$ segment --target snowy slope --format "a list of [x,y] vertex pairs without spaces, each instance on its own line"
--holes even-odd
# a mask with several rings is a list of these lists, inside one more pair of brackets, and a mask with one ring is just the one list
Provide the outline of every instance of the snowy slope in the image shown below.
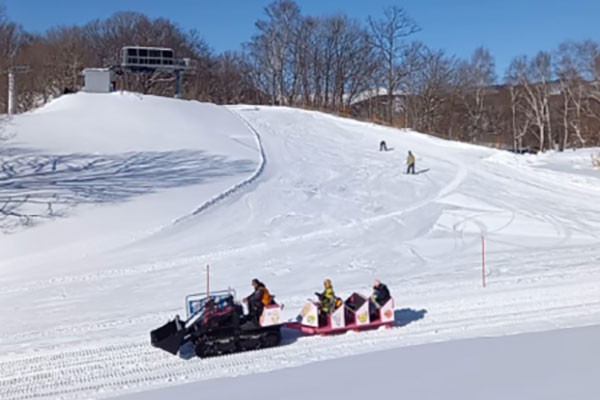
[[414,346],[314,363],[300,367],[284,369],[264,374],[218,379],[119,397],[120,400],[151,400],[201,397],[234,400],[245,400],[252,393],[266,393],[270,399],[303,400],[307,398],[358,400],[383,397],[430,400],[445,399],[476,400],[480,399],[501,400],[529,400],[533,399],[556,400],[572,399],[585,400],[596,399],[600,366],[593,354],[600,352],[600,342],[596,339],[600,333],[600,326],[532,333],[496,338],[481,338],[447,342],[423,346]]
[[[227,110],[213,105],[131,94],[92,95],[83,93],[62,97],[39,110],[15,118],[8,127],[15,138],[1,147],[4,166],[0,181],[3,186],[3,198],[28,195],[34,204],[27,211],[45,216],[50,203],[55,214],[70,217],[54,219],[48,224],[46,218],[32,218],[36,227],[22,234],[5,236],[0,244],[0,269],[32,269],[39,278],[55,277],[62,273],[61,267],[95,271],[105,265],[95,265],[94,260],[103,261],[91,255],[136,239],[171,223],[186,213],[191,213],[201,204],[253,174],[260,164],[255,138],[241,122]],[[51,260],[52,268],[40,268],[40,264]],[[32,240],[36,245],[33,253],[31,244]]]
[[[228,109],[210,105],[130,95],[93,96],[76,95],[13,121],[16,137],[8,146],[23,147],[37,154],[157,152],[200,151],[243,167],[218,164],[207,169],[204,161],[189,166],[184,183],[163,188],[163,175],[180,168],[161,167],[155,175],[156,159],[144,163],[152,172],[142,175],[147,191],[105,204],[77,205],[64,217],[2,237],[0,300],[0,329],[0,398],[107,396],[216,377],[227,377],[302,365],[315,361],[417,344],[600,324],[600,178],[588,165],[589,151],[574,155],[520,156],[306,111],[280,108],[238,106]],[[208,360],[180,360],[148,346],[148,332],[183,310],[183,296],[203,289],[205,264],[211,263],[213,288],[231,286],[245,294],[253,277],[260,277],[285,305],[288,317],[293,317],[306,299],[328,276],[342,298],[355,290],[368,292],[375,276],[387,282],[396,298],[398,328],[329,338],[299,338],[288,333],[281,348]],[[487,238],[488,288],[481,288],[481,236]],[[406,150],[411,149],[417,155],[417,176],[403,175]],[[259,173],[257,179],[222,199],[218,196]],[[194,215],[192,211],[214,197],[220,201]],[[76,178],[81,171],[72,171],[72,179],[89,192],[88,181]],[[393,152],[377,152],[379,140],[386,139]],[[80,134],[88,126],[99,127],[95,134]],[[137,131],[132,116],[147,122]],[[92,143],[100,133],[107,135],[100,143]],[[101,180],[112,179],[112,169]]]

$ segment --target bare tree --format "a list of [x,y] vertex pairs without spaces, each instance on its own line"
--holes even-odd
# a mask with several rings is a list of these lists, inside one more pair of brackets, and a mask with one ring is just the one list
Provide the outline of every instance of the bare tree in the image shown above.
[[550,108],[550,97],[552,81],[552,74],[551,57],[549,53],[544,52],[540,52],[536,57],[530,60],[525,56],[518,57],[513,60],[509,68],[509,74],[523,91],[523,98],[527,106],[524,109],[527,119],[531,120],[534,127],[532,134],[538,139],[538,145],[540,150],[545,150],[547,146],[553,145],[553,140],[551,127]]
[[581,59],[582,71],[582,75],[586,85],[585,92],[586,98],[585,111],[585,115],[588,122],[587,127],[589,139],[588,142],[592,142],[596,144],[600,143],[600,44],[590,41],[585,41],[579,44],[579,54]]
[[317,63],[319,53],[317,44],[318,40],[317,29],[320,21],[312,17],[301,18],[297,34],[296,47],[296,60],[301,96],[301,104],[306,107],[314,104],[315,100],[320,94],[320,87],[313,74],[315,68],[311,68],[311,64]]
[[423,47],[419,54],[421,66],[415,73],[411,74],[409,83],[410,93],[406,98],[409,115],[409,126],[420,131],[449,135],[451,131],[451,126],[444,123],[451,101],[456,63],[455,59],[446,55],[444,51],[438,50],[433,50]]
[[585,145],[586,141],[583,135],[585,110],[588,99],[586,94],[588,85],[583,78],[583,72],[585,68],[585,59],[582,52],[585,48],[580,44],[573,42],[565,42],[560,45],[556,52],[554,69],[560,84],[562,101],[562,134],[559,142],[561,151],[569,146],[571,132],[575,135],[580,145]]
[[404,117],[404,121],[403,126],[416,128],[417,113],[419,112],[416,106],[417,102],[413,100],[416,94],[418,94],[420,89],[419,78],[420,72],[424,67],[426,56],[429,50],[423,43],[416,41],[411,43],[406,47],[404,56],[402,60],[401,69],[406,72],[405,78],[400,81],[399,89],[402,94],[401,98],[402,102],[400,109],[402,110]]
[[239,53],[227,52],[216,57],[210,68],[211,72],[211,86],[208,93],[208,100],[214,102],[221,104],[232,104],[260,102],[260,96],[254,89],[253,83],[251,79],[251,67],[245,56]]
[[6,14],[5,7],[0,3],[0,53],[2,56],[2,61],[5,62],[12,63],[21,46],[26,41],[27,35],[21,26],[9,20]]
[[[21,26],[9,20],[4,6],[0,3],[0,70],[4,73],[11,67],[15,65],[17,56],[19,52],[27,41],[29,37]],[[8,102],[7,95],[7,84],[5,80],[0,81],[0,109],[5,110]]]
[[265,7],[266,20],[259,20],[255,23],[259,33],[252,38],[248,46],[250,52],[255,61],[257,68],[261,69],[260,79],[257,83],[263,87],[271,96],[271,104],[291,103],[295,96],[298,80],[298,72],[295,66],[296,57],[295,47],[300,21],[300,9],[295,2],[288,0],[278,0]]
[[531,114],[526,112],[527,108],[524,97],[524,92],[519,83],[518,73],[510,68],[508,70],[506,80],[510,97],[510,115],[511,119],[509,125],[512,133],[513,151],[520,152],[523,150],[523,145],[524,139],[530,129],[531,123]]
[[480,134],[493,131],[496,128],[492,126],[489,106],[487,100],[494,91],[492,87],[496,81],[495,64],[493,57],[487,48],[483,47],[479,47],[475,51],[469,61],[464,61],[460,62],[457,68],[457,93],[466,109],[468,121],[466,125],[466,132],[469,138],[473,140]]
[[354,97],[361,91],[367,89],[368,76],[373,73],[374,67],[373,60],[367,32],[362,29],[358,21],[353,20],[344,15],[339,15],[325,20],[327,40],[330,44],[331,54],[329,69],[331,74],[331,83],[329,87],[332,91],[330,96],[331,106],[338,111],[343,109],[351,104]]
[[579,53],[582,59],[582,65],[584,77],[590,84],[589,96],[594,101],[600,104],[600,46],[598,43],[590,41],[586,41],[579,44],[580,48],[580,52]]
[[407,75],[407,71],[402,66],[402,59],[406,52],[407,45],[405,39],[409,36],[419,31],[419,27],[417,25],[404,9],[396,6],[384,8],[384,15],[382,19],[376,20],[370,17],[368,20],[371,31],[371,35],[372,45],[375,49],[381,60],[384,71],[382,78],[387,91],[388,101],[388,122],[393,125],[394,117],[394,97],[400,84],[401,79]]

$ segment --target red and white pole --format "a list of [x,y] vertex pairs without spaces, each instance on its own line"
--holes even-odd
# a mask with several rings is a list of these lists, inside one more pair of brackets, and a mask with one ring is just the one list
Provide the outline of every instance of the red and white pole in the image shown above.
[[486,287],[486,283],[485,266],[485,236],[482,235],[481,240],[481,244],[482,264],[482,284],[484,288]]

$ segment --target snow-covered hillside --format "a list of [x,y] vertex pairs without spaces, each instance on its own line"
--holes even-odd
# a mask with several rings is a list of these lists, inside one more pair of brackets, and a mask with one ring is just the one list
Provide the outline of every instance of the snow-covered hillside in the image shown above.
[[[228,110],[212,105],[130,94],[97,95],[83,94],[64,96],[37,111],[16,117],[6,129],[14,139],[2,145],[3,169],[0,173],[1,196],[18,206],[18,198],[29,200],[15,211],[32,218],[26,221],[37,227],[15,235],[4,236],[0,246],[2,257],[0,264],[4,270],[16,266],[22,273],[31,267],[37,278],[56,278],[62,267],[75,271],[96,270],[90,263],[97,259],[95,253],[128,243],[170,224],[239,182],[252,176],[260,165],[256,139],[243,123]],[[0,221],[0,228],[7,232],[22,231],[23,218],[9,217]],[[40,268],[40,259],[52,263],[52,268]],[[98,260],[104,270],[104,260]]]
[[[2,147],[1,197],[40,199],[23,209],[37,216],[29,228],[6,224],[0,243],[0,399],[105,397],[192,381],[269,371],[329,359],[416,344],[599,324],[600,318],[600,173],[590,167],[590,150],[538,156],[521,156],[311,112],[282,108],[237,106],[232,108],[129,94],[95,95],[78,94],[64,97],[35,112],[14,118],[9,129],[17,135]],[[325,338],[286,336],[284,347],[206,360],[181,360],[149,346],[148,332],[183,310],[184,295],[203,290],[204,266],[210,262],[213,287],[233,287],[245,295],[252,277],[265,281],[291,319],[325,278],[332,278],[337,294],[343,297],[354,291],[368,292],[375,276],[388,284],[396,298],[397,328]],[[488,287],[481,288],[481,236],[486,238]],[[404,161],[409,148],[417,157],[417,176],[404,175]],[[377,152],[383,138],[394,151]]]

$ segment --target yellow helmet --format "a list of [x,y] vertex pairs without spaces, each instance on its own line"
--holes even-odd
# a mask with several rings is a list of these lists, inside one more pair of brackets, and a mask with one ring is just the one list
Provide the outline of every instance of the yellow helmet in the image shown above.
[[332,287],[332,283],[330,279],[326,279],[324,282],[324,286],[327,288],[328,288]]

